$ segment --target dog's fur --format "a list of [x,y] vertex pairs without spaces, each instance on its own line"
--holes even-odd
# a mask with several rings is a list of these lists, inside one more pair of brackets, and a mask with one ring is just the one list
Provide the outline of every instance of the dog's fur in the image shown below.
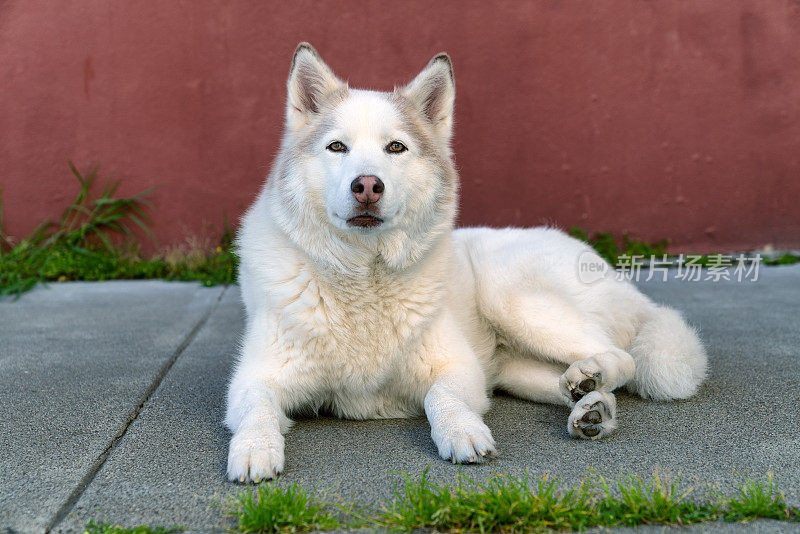
[[[241,353],[229,390],[226,423],[232,432],[227,468],[229,479],[258,481],[276,476],[284,468],[284,438],[292,413],[323,410],[345,418],[395,418],[426,413],[439,455],[454,462],[474,462],[495,454],[495,443],[482,418],[495,387],[527,399],[573,407],[566,426],[572,436],[597,439],[617,428],[614,389],[623,385],[645,398],[662,400],[691,397],[706,375],[706,354],[697,336],[676,311],[655,304],[629,284],[608,274],[590,284],[579,281],[578,257],[602,261],[587,245],[553,228],[515,229],[453,229],[459,185],[450,150],[455,90],[451,61],[446,54],[437,55],[409,85],[387,93],[351,89],[334,75],[311,46],[304,43],[297,48],[289,75],[285,133],[280,151],[267,183],[243,220],[237,242],[241,262],[239,279],[248,318]],[[356,199],[351,181],[362,175],[378,176],[386,186],[378,202],[365,206]],[[359,214],[370,216],[371,226],[355,225]],[[394,154],[388,148],[396,140],[408,149]],[[347,151],[333,152],[337,140]]]

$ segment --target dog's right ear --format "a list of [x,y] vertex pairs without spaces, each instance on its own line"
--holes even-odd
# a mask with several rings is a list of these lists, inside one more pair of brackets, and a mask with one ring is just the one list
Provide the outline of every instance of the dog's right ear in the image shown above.
[[345,83],[338,79],[324,62],[314,48],[306,42],[301,42],[295,51],[287,84],[287,125],[293,129],[299,129],[308,121],[310,114],[318,113],[324,101],[333,93],[340,89],[348,87]]

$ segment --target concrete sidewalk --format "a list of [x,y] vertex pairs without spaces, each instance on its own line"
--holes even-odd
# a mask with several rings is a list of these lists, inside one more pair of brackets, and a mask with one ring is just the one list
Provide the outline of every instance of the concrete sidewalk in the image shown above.
[[[237,288],[203,288],[195,284],[152,281],[53,284],[0,304],[0,532],[81,532],[90,518],[126,525],[184,525],[187,530],[210,531],[229,527],[216,504],[243,488],[224,479],[228,434],[221,424],[226,386],[243,321]],[[758,477],[772,470],[790,505],[800,505],[800,375],[795,368],[800,361],[800,266],[761,268],[758,282],[641,282],[640,287],[655,299],[678,308],[701,330],[711,358],[711,377],[695,399],[661,405],[620,394],[619,398],[620,430],[610,438],[599,442],[572,441],[565,431],[567,409],[497,396],[486,419],[498,443],[499,458],[487,464],[461,468],[470,477],[481,479],[494,472],[541,474],[544,470],[570,483],[580,481],[590,467],[612,477],[622,472],[678,474],[701,493],[711,486],[728,491],[744,472]],[[452,481],[459,469],[438,458],[425,419],[356,422],[322,418],[299,421],[287,436],[285,483],[297,481],[309,488],[319,486],[368,505],[390,497],[399,470],[417,474],[430,465],[431,477]],[[795,525],[759,521],[746,529],[793,532]],[[741,526],[714,525],[698,529],[743,531]]]

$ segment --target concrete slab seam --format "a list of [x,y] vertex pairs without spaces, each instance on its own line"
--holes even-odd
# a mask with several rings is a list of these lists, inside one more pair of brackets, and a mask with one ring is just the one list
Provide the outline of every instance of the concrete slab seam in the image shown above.
[[50,534],[53,529],[67,517],[103,466],[111,453],[126,434],[130,426],[138,417],[144,406],[159,387],[167,374],[181,355],[193,341],[216,309],[228,288],[226,285],[220,293],[217,298],[161,368],[148,388],[141,397],[139,401],[129,413],[125,421],[112,438],[109,443],[92,464],[73,490],[63,502],[45,528],[45,534]]

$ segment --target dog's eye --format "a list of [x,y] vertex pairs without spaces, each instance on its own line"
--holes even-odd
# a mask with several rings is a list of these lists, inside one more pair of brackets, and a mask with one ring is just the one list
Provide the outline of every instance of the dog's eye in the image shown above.
[[347,148],[343,143],[338,141],[334,141],[327,146],[327,150],[334,152],[346,152]]
[[406,151],[407,147],[402,143],[398,141],[392,141],[386,146],[385,150],[390,153],[400,153]]

